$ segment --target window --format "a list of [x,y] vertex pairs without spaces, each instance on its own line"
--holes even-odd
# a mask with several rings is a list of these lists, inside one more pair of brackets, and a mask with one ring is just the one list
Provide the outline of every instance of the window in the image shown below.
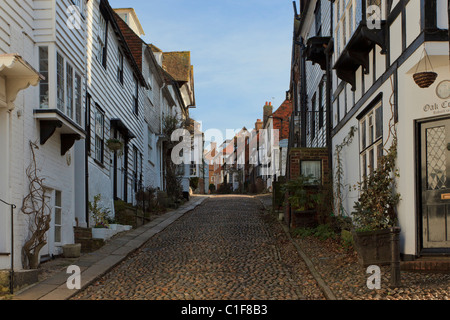
[[361,154],[361,176],[362,174],[361,180],[364,181],[366,177],[374,172],[378,166],[378,162],[383,155],[383,121],[382,104],[380,101],[371,111],[360,120],[360,124]]
[[82,83],[81,76],[77,73],[75,73],[75,84],[74,88],[75,92],[75,119],[76,123],[81,124],[82,122]]
[[[79,125],[82,125],[82,102],[83,90],[82,77],[73,67],[61,54],[57,53],[56,60],[57,61],[56,72],[57,79],[56,84],[56,108]],[[48,107],[48,79],[47,82],[41,89],[40,97],[41,103],[41,108]],[[46,90],[46,94],[42,93]],[[48,77],[49,72],[47,72]]]
[[354,6],[350,5],[348,13],[349,13],[349,30],[350,38],[353,34],[354,30],[354,23],[353,19],[354,19],[353,7]]
[[43,75],[45,79],[40,81],[39,86],[39,94],[40,96],[39,101],[39,105],[41,109],[49,109],[49,83],[48,78],[49,72],[48,51],[48,47],[39,47],[39,73]]
[[123,75],[124,77],[124,57],[121,51],[119,49],[119,54],[118,52],[119,57],[118,61],[119,61],[118,65],[117,74],[117,79],[121,84],[125,83],[122,81],[124,80]]
[[316,36],[321,36],[322,34],[322,24],[321,17],[321,1],[317,1],[317,3],[315,13],[315,26]]
[[317,102],[316,93],[314,93],[314,95],[312,99],[312,106],[311,119],[311,143],[312,145],[312,140],[314,140],[316,135],[316,121],[317,105],[316,107]]
[[135,89],[134,87],[133,102],[133,110],[136,116],[137,115],[139,114],[139,86],[138,81],[136,77],[134,77],[134,83]]
[[326,92],[325,80],[323,79],[320,84],[319,87],[319,119],[318,121],[319,129],[322,129],[324,125],[324,108],[325,104]]
[[102,13],[99,13],[98,23],[97,44],[98,42],[97,60],[102,64],[105,69],[106,67],[106,63],[107,41],[107,22]]
[[196,161],[192,161],[190,165],[190,176],[196,176],[197,174],[197,166],[195,162]]
[[97,104],[95,112],[95,160],[102,164],[103,164],[104,160],[104,136],[105,128],[104,130],[105,121],[105,117],[104,113]]
[[140,184],[141,167],[142,163],[142,156],[138,150],[134,145],[133,147],[133,188],[136,193],[139,190]]
[[55,191],[54,208],[54,239],[55,243],[61,243],[62,241],[62,193],[59,191]]
[[310,179],[309,183],[314,184],[321,184],[322,182],[322,162],[319,160],[315,161],[301,161],[301,172],[302,176],[307,177],[311,178]]
[[148,129],[148,161],[154,166],[153,162],[152,164],[153,150],[153,134],[149,126]]
[[69,118],[73,119],[73,105],[74,101],[73,97],[73,69],[69,63],[67,63],[66,66],[66,113],[69,117]]
[[64,112],[64,98],[65,92],[64,85],[65,80],[64,73],[64,59],[58,52],[57,55],[57,109],[63,112]]

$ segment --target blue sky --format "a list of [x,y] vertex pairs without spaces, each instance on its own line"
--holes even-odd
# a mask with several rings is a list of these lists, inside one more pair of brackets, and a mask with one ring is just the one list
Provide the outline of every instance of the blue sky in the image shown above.
[[191,109],[191,117],[198,121],[202,121],[204,131],[211,128],[220,129],[225,136],[225,129],[253,128],[257,119],[262,119],[264,102],[272,101],[276,109],[284,101],[289,85],[292,44],[293,20],[294,14],[291,0],[154,0],[147,1],[134,0],[109,0],[113,8],[134,8],[146,33],[144,40],[155,45],[164,51],[191,51],[191,59],[194,66],[195,88],[197,109]]

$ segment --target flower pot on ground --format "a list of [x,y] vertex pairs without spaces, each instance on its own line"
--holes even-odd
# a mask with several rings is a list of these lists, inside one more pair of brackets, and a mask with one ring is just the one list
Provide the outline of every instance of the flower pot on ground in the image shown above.
[[389,264],[392,260],[391,251],[391,229],[397,226],[397,219],[396,208],[400,200],[400,196],[396,191],[396,179],[399,175],[396,168],[397,148],[397,143],[395,138],[394,143],[385,156],[381,157],[377,169],[368,177],[364,181],[361,185],[361,192],[359,200],[355,203],[353,215],[354,230],[352,232],[359,258],[360,264],[364,266]]
[[385,265],[389,265],[391,261],[391,240],[390,229],[384,230],[376,230],[372,231],[360,232],[353,231],[352,233],[355,246],[358,253],[358,261],[363,267],[367,267],[371,265],[376,265],[380,266]]
[[292,221],[293,227],[316,227],[318,223],[317,214],[317,204],[322,201],[322,195],[319,191],[320,187],[317,185],[311,184],[312,178],[310,177],[300,176],[296,179],[289,181],[281,187],[282,192],[287,195],[287,202],[291,207],[294,214]]
[[92,238],[94,239],[98,239],[107,240],[111,238],[116,232],[117,231],[107,228],[93,228],[92,231]]
[[67,244],[69,245],[64,245],[62,249],[63,249],[63,256],[66,258],[79,258],[81,255],[81,244]]

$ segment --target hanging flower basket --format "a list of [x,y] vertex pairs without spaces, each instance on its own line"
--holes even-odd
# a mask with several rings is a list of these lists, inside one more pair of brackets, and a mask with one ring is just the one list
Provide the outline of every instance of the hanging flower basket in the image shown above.
[[107,140],[106,144],[108,148],[109,149],[114,152],[121,151],[123,150],[124,146],[123,142],[117,139],[110,139],[108,140]]
[[438,76],[438,74],[434,72],[421,72],[419,73],[415,73],[413,76],[414,80],[419,87],[422,88],[429,88],[436,80]]
[[[434,72],[431,62],[426,50],[425,48],[421,58],[421,61],[423,57],[424,58],[425,66],[425,70],[422,72],[418,72],[421,63],[419,61],[419,63],[416,69],[416,73],[413,76],[415,83],[421,88],[429,88],[436,80],[438,76],[438,74]],[[428,69],[428,62],[430,65],[431,71],[429,70]]]

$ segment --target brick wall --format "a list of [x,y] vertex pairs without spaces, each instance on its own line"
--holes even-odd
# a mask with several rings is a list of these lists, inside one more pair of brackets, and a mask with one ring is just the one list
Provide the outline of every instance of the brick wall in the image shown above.
[[[328,183],[329,171],[329,167],[328,148],[296,148],[291,150],[288,156],[289,167],[288,180],[296,180],[301,174],[301,161],[315,161],[320,160],[322,163],[322,184]],[[291,208],[288,204],[285,208],[285,222],[293,228],[302,227],[310,227],[317,224],[317,213],[305,214],[300,214],[291,212]]]

